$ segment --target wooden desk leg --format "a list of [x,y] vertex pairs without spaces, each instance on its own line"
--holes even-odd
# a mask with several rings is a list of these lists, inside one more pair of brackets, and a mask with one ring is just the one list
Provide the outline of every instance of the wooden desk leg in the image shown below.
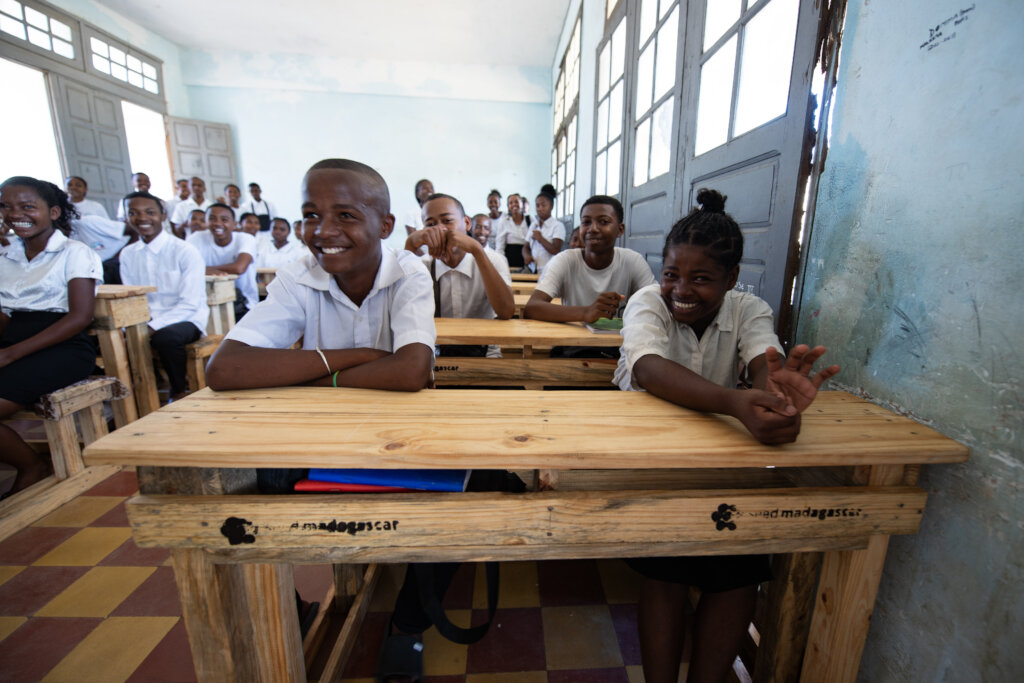
[[[800,680],[806,683],[825,681],[832,683],[855,683],[883,568],[889,540],[889,536],[871,536],[865,550],[825,552]],[[903,478],[903,466],[873,466],[869,475],[869,484],[873,486],[899,485]]]
[[[127,347],[121,329],[107,330],[101,330],[96,331],[107,376],[115,376],[127,386],[132,387],[132,374],[128,358]],[[112,401],[112,408],[114,416],[115,425],[119,428],[138,419],[138,414],[134,397]]]
[[772,568],[775,578],[762,586],[763,597],[759,602],[757,623],[760,635],[752,676],[754,683],[782,683],[798,680],[808,636],[808,629],[815,598],[815,589],[821,563],[821,553],[793,553],[776,555],[772,559]]
[[176,548],[172,553],[175,575],[197,676],[200,681],[253,681],[302,680],[306,678],[294,596],[294,585],[290,565],[214,565],[202,550]]
[[153,365],[152,353],[150,345],[148,327],[146,322],[124,328],[133,379],[132,386],[140,417],[159,409],[159,402]]

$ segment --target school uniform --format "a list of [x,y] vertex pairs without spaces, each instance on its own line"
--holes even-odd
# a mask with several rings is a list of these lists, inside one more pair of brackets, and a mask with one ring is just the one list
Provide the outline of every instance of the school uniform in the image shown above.
[[186,345],[195,341],[205,334],[209,311],[206,300],[205,279],[205,262],[197,249],[192,245],[164,232],[160,233],[147,244],[140,240],[128,246],[120,254],[120,270],[122,282],[127,285],[155,285],[158,291],[146,294],[152,319],[148,326],[153,329],[150,341],[169,377],[172,396],[186,391]]
[[563,224],[552,216],[541,223],[535,216],[534,225],[527,233],[529,237],[528,242],[538,275],[542,274],[547,265],[556,254],[551,254],[541,242],[532,237],[533,231],[539,229],[543,237],[550,242],[556,239],[565,241],[565,229]]
[[109,219],[109,214],[105,206],[99,202],[85,198],[80,202],[71,202],[75,208],[82,217],[87,216],[99,216],[105,219]]
[[86,244],[97,253],[101,261],[105,262],[116,256],[130,240],[130,236],[126,232],[125,223],[96,215],[88,215],[81,218],[71,220],[70,238]]
[[[634,364],[643,356],[653,354],[668,359],[723,387],[736,388],[741,370],[770,346],[782,353],[782,348],[774,331],[771,307],[753,294],[728,291],[717,315],[699,339],[691,327],[675,320],[661,295],[660,286],[655,284],[640,290],[630,298],[623,317],[622,351],[613,380],[622,390],[642,390],[632,377]],[[663,581],[695,586],[705,592],[720,592],[757,584],[772,578],[767,554],[730,556],[637,558],[627,559],[629,565],[644,576]]]
[[[199,252],[207,266],[217,266],[231,263],[237,260],[240,254],[245,253],[249,254],[253,260],[236,281],[236,287],[241,294],[247,308],[251,310],[259,303],[255,261],[256,255],[256,247],[254,238],[246,232],[232,232],[232,241],[227,245],[222,247],[216,244],[212,232],[207,230],[194,233],[187,237],[186,242],[193,245]],[[245,313],[236,308],[236,317],[242,317],[237,313]]]
[[[457,266],[453,268],[430,256],[421,257],[421,261],[430,272],[434,290],[435,308],[438,317],[493,319],[497,317],[488,298],[483,277],[475,258],[467,252]],[[507,260],[498,253],[485,249],[484,253],[506,284],[511,288],[511,278]],[[478,355],[476,348],[459,345],[458,348],[441,347],[442,355]],[[501,358],[500,349],[497,345],[479,346],[479,355]]]
[[198,209],[204,211],[211,205],[217,202],[207,197],[201,204],[196,202],[191,196],[189,198],[181,201],[175,206],[174,211],[169,220],[175,225],[188,224],[191,212]]
[[239,215],[246,213],[252,213],[256,215],[260,223],[260,233],[269,232],[271,225],[271,220],[278,216],[276,208],[273,204],[263,199],[257,202],[251,198],[240,203],[240,207],[236,215],[236,221]]
[[179,205],[184,201],[176,195],[172,198],[166,201],[164,206],[167,218],[166,223],[169,225],[177,207]]
[[[11,237],[9,246],[0,248],[0,310],[10,318],[0,337],[0,348],[5,348],[38,334],[69,312],[68,284],[71,279],[86,278],[102,283],[102,267],[99,256],[85,244],[68,238],[58,230],[54,230],[44,249],[31,260],[27,260],[22,239],[16,236]],[[96,350],[83,330],[70,338],[24,357],[0,369],[0,397],[23,406],[30,406],[41,396],[88,377],[95,365]]]
[[257,248],[256,263],[258,268],[281,268],[296,260],[309,252],[305,245],[297,241],[289,231],[289,236],[284,246],[280,248],[276,247],[272,238],[264,240],[257,239]]
[[495,249],[505,255],[511,267],[520,268],[525,264],[522,254],[522,246],[527,243],[529,231],[533,222],[529,214],[524,214],[521,223],[517,225],[509,214],[504,214],[492,228],[495,235]]
[[[173,209],[181,200],[170,200],[164,204],[165,218],[162,224],[162,229],[167,232],[172,232],[169,218],[172,214]],[[126,200],[123,200],[118,203],[117,216],[117,220],[123,223],[126,221]]]

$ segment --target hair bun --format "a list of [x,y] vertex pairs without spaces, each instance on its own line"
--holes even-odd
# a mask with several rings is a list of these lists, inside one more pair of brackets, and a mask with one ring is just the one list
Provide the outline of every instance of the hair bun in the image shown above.
[[705,188],[701,188],[697,194],[697,201],[703,211],[711,213],[724,213],[725,204],[727,197],[716,190]]

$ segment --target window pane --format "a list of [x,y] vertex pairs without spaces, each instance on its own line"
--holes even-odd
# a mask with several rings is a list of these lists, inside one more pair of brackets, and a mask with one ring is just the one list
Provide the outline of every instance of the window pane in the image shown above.
[[159,90],[158,83],[154,80],[146,78],[144,80],[144,89],[151,93],[155,94],[159,94]]
[[150,177],[153,188],[173,188],[166,142],[163,115],[158,112],[122,100],[121,106],[130,162],[133,170],[144,170]]
[[50,31],[53,35],[66,41],[71,41],[72,37],[72,33],[69,26],[55,19],[50,18]]
[[734,35],[728,42],[701,67],[697,112],[695,155],[699,155],[727,141],[737,39]]
[[22,9],[22,4],[14,0],[0,0],[0,11],[20,20],[23,18]]
[[30,26],[28,29],[28,40],[33,44],[47,50],[52,50],[51,46],[49,34],[36,28]]
[[69,59],[74,59],[74,49],[72,44],[54,37],[53,42],[53,51],[58,54]]
[[575,205],[574,201],[575,191],[575,186],[573,183],[568,189],[566,196],[566,214],[574,213],[574,209]]
[[606,20],[610,17],[619,1],[617,0],[606,0]]
[[109,54],[111,62],[116,64],[125,65],[126,61],[126,53],[122,50],[113,46],[109,46]]
[[110,65],[108,60],[96,54],[92,54],[92,63],[94,68],[99,71],[106,74],[110,74]]
[[124,66],[114,63],[110,63],[110,74],[116,78],[123,81],[127,81],[127,71]]
[[597,123],[597,148],[600,149],[606,146],[608,139],[607,131],[608,129],[608,114],[609,100],[606,99],[600,103],[598,108]]
[[656,100],[674,87],[676,75],[676,60],[677,38],[679,30],[678,23],[678,11],[673,11],[671,16],[658,32],[657,43],[657,58],[654,93],[654,99]]
[[566,163],[566,185],[571,184],[575,182],[576,162],[575,150],[570,153]]
[[669,10],[673,7],[674,3],[670,0],[661,0],[660,5],[660,16],[663,18]]
[[156,70],[154,66],[148,63],[143,62],[143,75],[147,77],[156,80],[157,76]]
[[128,71],[127,74],[128,82],[132,85],[136,87],[143,88],[143,77],[138,72]]
[[624,63],[626,35],[625,29],[627,21],[623,19],[615,31],[612,40],[611,67],[610,77],[612,82],[622,76],[624,67]]
[[739,19],[741,6],[740,0],[707,0],[706,9],[703,46],[702,51],[706,51]]
[[609,115],[609,130],[608,139],[613,140],[621,134],[623,119],[623,93],[624,85],[621,81],[613,90],[610,96]]
[[23,40],[26,40],[26,34],[25,27],[23,23],[10,18],[5,15],[0,15],[0,30]]
[[137,72],[142,73],[142,63],[138,58],[128,55],[127,58],[127,66],[129,70],[132,70]]
[[28,24],[46,31],[49,29],[48,22],[48,16],[30,7],[24,7],[25,14],[25,18]]
[[45,78],[43,72],[0,58],[0,81],[10,93],[17,93],[17,106],[0,106],[0,130],[18,132],[4,136],[4,150],[0,157],[0,178],[6,178],[16,175],[25,175],[61,183],[61,169]]
[[636,82],[636,116],[640,117],[649,110],[652,103],[653,79],[655,45],[651,43],[641,54],[638,63]]
[[641,4],[639,46],[643,46],[654,30],[657,23],[657,0],[642,0]]
[[671,155],[672,127],[674,104],[674,97],[665,101],[654,113],[652,119],[650,165],[650,179],[655,178],[669,171]]
[[554,179],[556,173],[557,163],[556,149],[553,146],[551,154],[551,160],[552,178]]
[[639,186],[647,182],[648,176],[647,172],[649,159],[650,133],[650,118],[643,121],[637,129],[635,148],[634,173],[634,186]]
[[90,40],[91,51],[96,54],[106,57],[108,54],[108,47],[106,43],[92,36]]
[[558,163],[560,164],[564,161],[566,154],[566,141],[564,136],[558,140]]
[[621,142],[616,142],[608,148],[608,156],[607,185],[606,194],[613,195],[620,195],[620,174],[621,152]]
[[595,194],[607,194],[606,174],[607,152],[602,152],[597,157],[595,165]]
[[599,69],[598,92],[598,98],[602,97],[609,90],[609,59],[611,43],[608,41],[601,50],[599,57]]
[[797,0],[773,0],[748,22],[745,28],[735,126],[733,135],[737,136],[786,113],[799,4]]
[[568,125],[567,138],[567,143],[569,151],[575,150],[577,139],[577,116],[573,116]]

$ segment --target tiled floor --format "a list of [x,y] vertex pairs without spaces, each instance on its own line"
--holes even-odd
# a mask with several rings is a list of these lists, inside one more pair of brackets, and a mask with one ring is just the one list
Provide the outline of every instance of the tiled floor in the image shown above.
[[[138,548],[131,539],[123,502],[137,490],[135,474],[123,471],[29,527],[0,543],[0,681],[194,681],[195,675],[167,551]],[[525,562],[502,564],[499,609],[488,636],[473,646],[453,645],[431,630],[425,636],[425,680],[441,683],[642,682],[636,630],[636,576],[618,560]],[[390,567],[380,583],[343,680],[364,683],[372,681],[389,611],[401,578],[401,567]],[[486,616],[486,592],[482,571],[474,565],[462,565],[444,603],[454,623],[477,623]],[[324,595],[332,576],[328,566],[300,566],[296,568],[296,585],[306,600]]]

